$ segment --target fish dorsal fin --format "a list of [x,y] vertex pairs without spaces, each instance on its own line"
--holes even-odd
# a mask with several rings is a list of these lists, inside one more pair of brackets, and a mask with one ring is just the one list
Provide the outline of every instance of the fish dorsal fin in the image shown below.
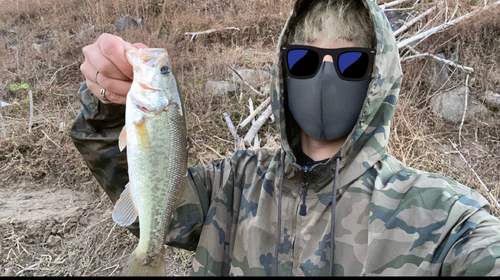
[[112,216],[114,221],[121,226],[127,226],[132,224],[136,219],[138,215],[138,212],[133,201],[133,197],[131,193],[130,181],[126,186],[125,190],[121,194],[119,200],[116,202]]
[[127,145],[127,138],[126,127],[125,125],[120,133],[119,138],[119,147],[120,151],[124,151],[123,150]]

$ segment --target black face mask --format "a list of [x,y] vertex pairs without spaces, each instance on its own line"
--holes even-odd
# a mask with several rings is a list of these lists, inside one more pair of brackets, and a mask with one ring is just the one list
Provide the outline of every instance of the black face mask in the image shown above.
[[320,140],[329,140],[338,138],[349,134],[353,128],[360,114],[366,96],[371,77],[369,74],[364,80],[358,81],[348,81],[340,79],[338,76],[333,63],[327,61],[322,63],[320,70],[314,77],[306,79],[298,79],[287,77],[286,81],[288,96],[288,106],[294,118],[303,131],[311,137]]

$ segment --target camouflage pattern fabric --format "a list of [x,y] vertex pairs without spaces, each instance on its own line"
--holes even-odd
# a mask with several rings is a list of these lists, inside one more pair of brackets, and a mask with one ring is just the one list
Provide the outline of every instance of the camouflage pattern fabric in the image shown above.
[[[440,175],[419,171],[405,166],[399,161],[386,153],[391,121],[401,85],[402,74],[396,42],[387,19],[374,2],[366,0],[365,5],[369,10],[375,26],[377,42],[375,61],[367,98],[358,121],[341,150],[341,158],[336,198],[334,275],[443,275],[500,275],[500,221],[490,214],[489,204],[479,193]],[[334,173],[334,159],[312,167],[306,199],[307,216],[300,215],[302,173],[291,150],[299,135],[295,133],[288,140],[287,129],[293,132],[293,124],[286,122],[283,80],[281,72],[280,46],[286,43],[289,28],[306,1],[297,1],[280,37],[273,68],[271,85],[273,112],[282,137],[282,149],[273,150],[264,148],[256,151],[238,151],[233,157],[205,166],[189,167],[188,193],[174,214],[166,244],[196,251],[191,275],[273,275],[275,257],[279,262],[278,272],[283,276],[298,275],[317,276],[330,274],[331,209]],[[117,138],[123,124],[124,106],[101,104],[84,85],[78,92],[84,108],[71,129],[71,136],[90,169],[112,201],[115,202],[128,180],[126,158],[126,152],[119,153]],[[278,215],[279,187],[282,180],[283,186],[280,240],[277,257],[275,251]]]

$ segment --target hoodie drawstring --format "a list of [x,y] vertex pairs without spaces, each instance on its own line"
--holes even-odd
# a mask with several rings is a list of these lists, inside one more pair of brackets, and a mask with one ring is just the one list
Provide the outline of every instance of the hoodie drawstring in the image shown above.
[[282,171],[281,175],[279,188],[278,203],[278,216],[277,231],[275,248],[274,271],[274,276],[278,276],[278,267],[279,263],[278,258],[280,241],[281,237],[281,222],[282,204],[283,182],[285,174],[284,169],[285,162],[284,158],[284,154],[283,152],[281,159],[281,167]]
[[338,173],[340,158],[338,157],[334,159],[336,160],[335,164],[335,173],[333,190],[332,194],[331,223],[331,242],[330,263],[330,275],[334,277],[334,262],[335,240],[335,215],[336,201],[336,197],[338,181]]

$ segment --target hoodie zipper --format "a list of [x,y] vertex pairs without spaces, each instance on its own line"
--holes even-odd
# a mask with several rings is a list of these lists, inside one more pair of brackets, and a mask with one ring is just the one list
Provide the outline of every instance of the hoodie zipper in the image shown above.
[[306,216],[307,212],[306,200],[307,192],[309,186],[308,173],[309,172],[311,168],[307,166],[303,166],[302,168],[301,166],[302,174],[302,204],[300,205],[300,209],[299,214],[302,216]]

